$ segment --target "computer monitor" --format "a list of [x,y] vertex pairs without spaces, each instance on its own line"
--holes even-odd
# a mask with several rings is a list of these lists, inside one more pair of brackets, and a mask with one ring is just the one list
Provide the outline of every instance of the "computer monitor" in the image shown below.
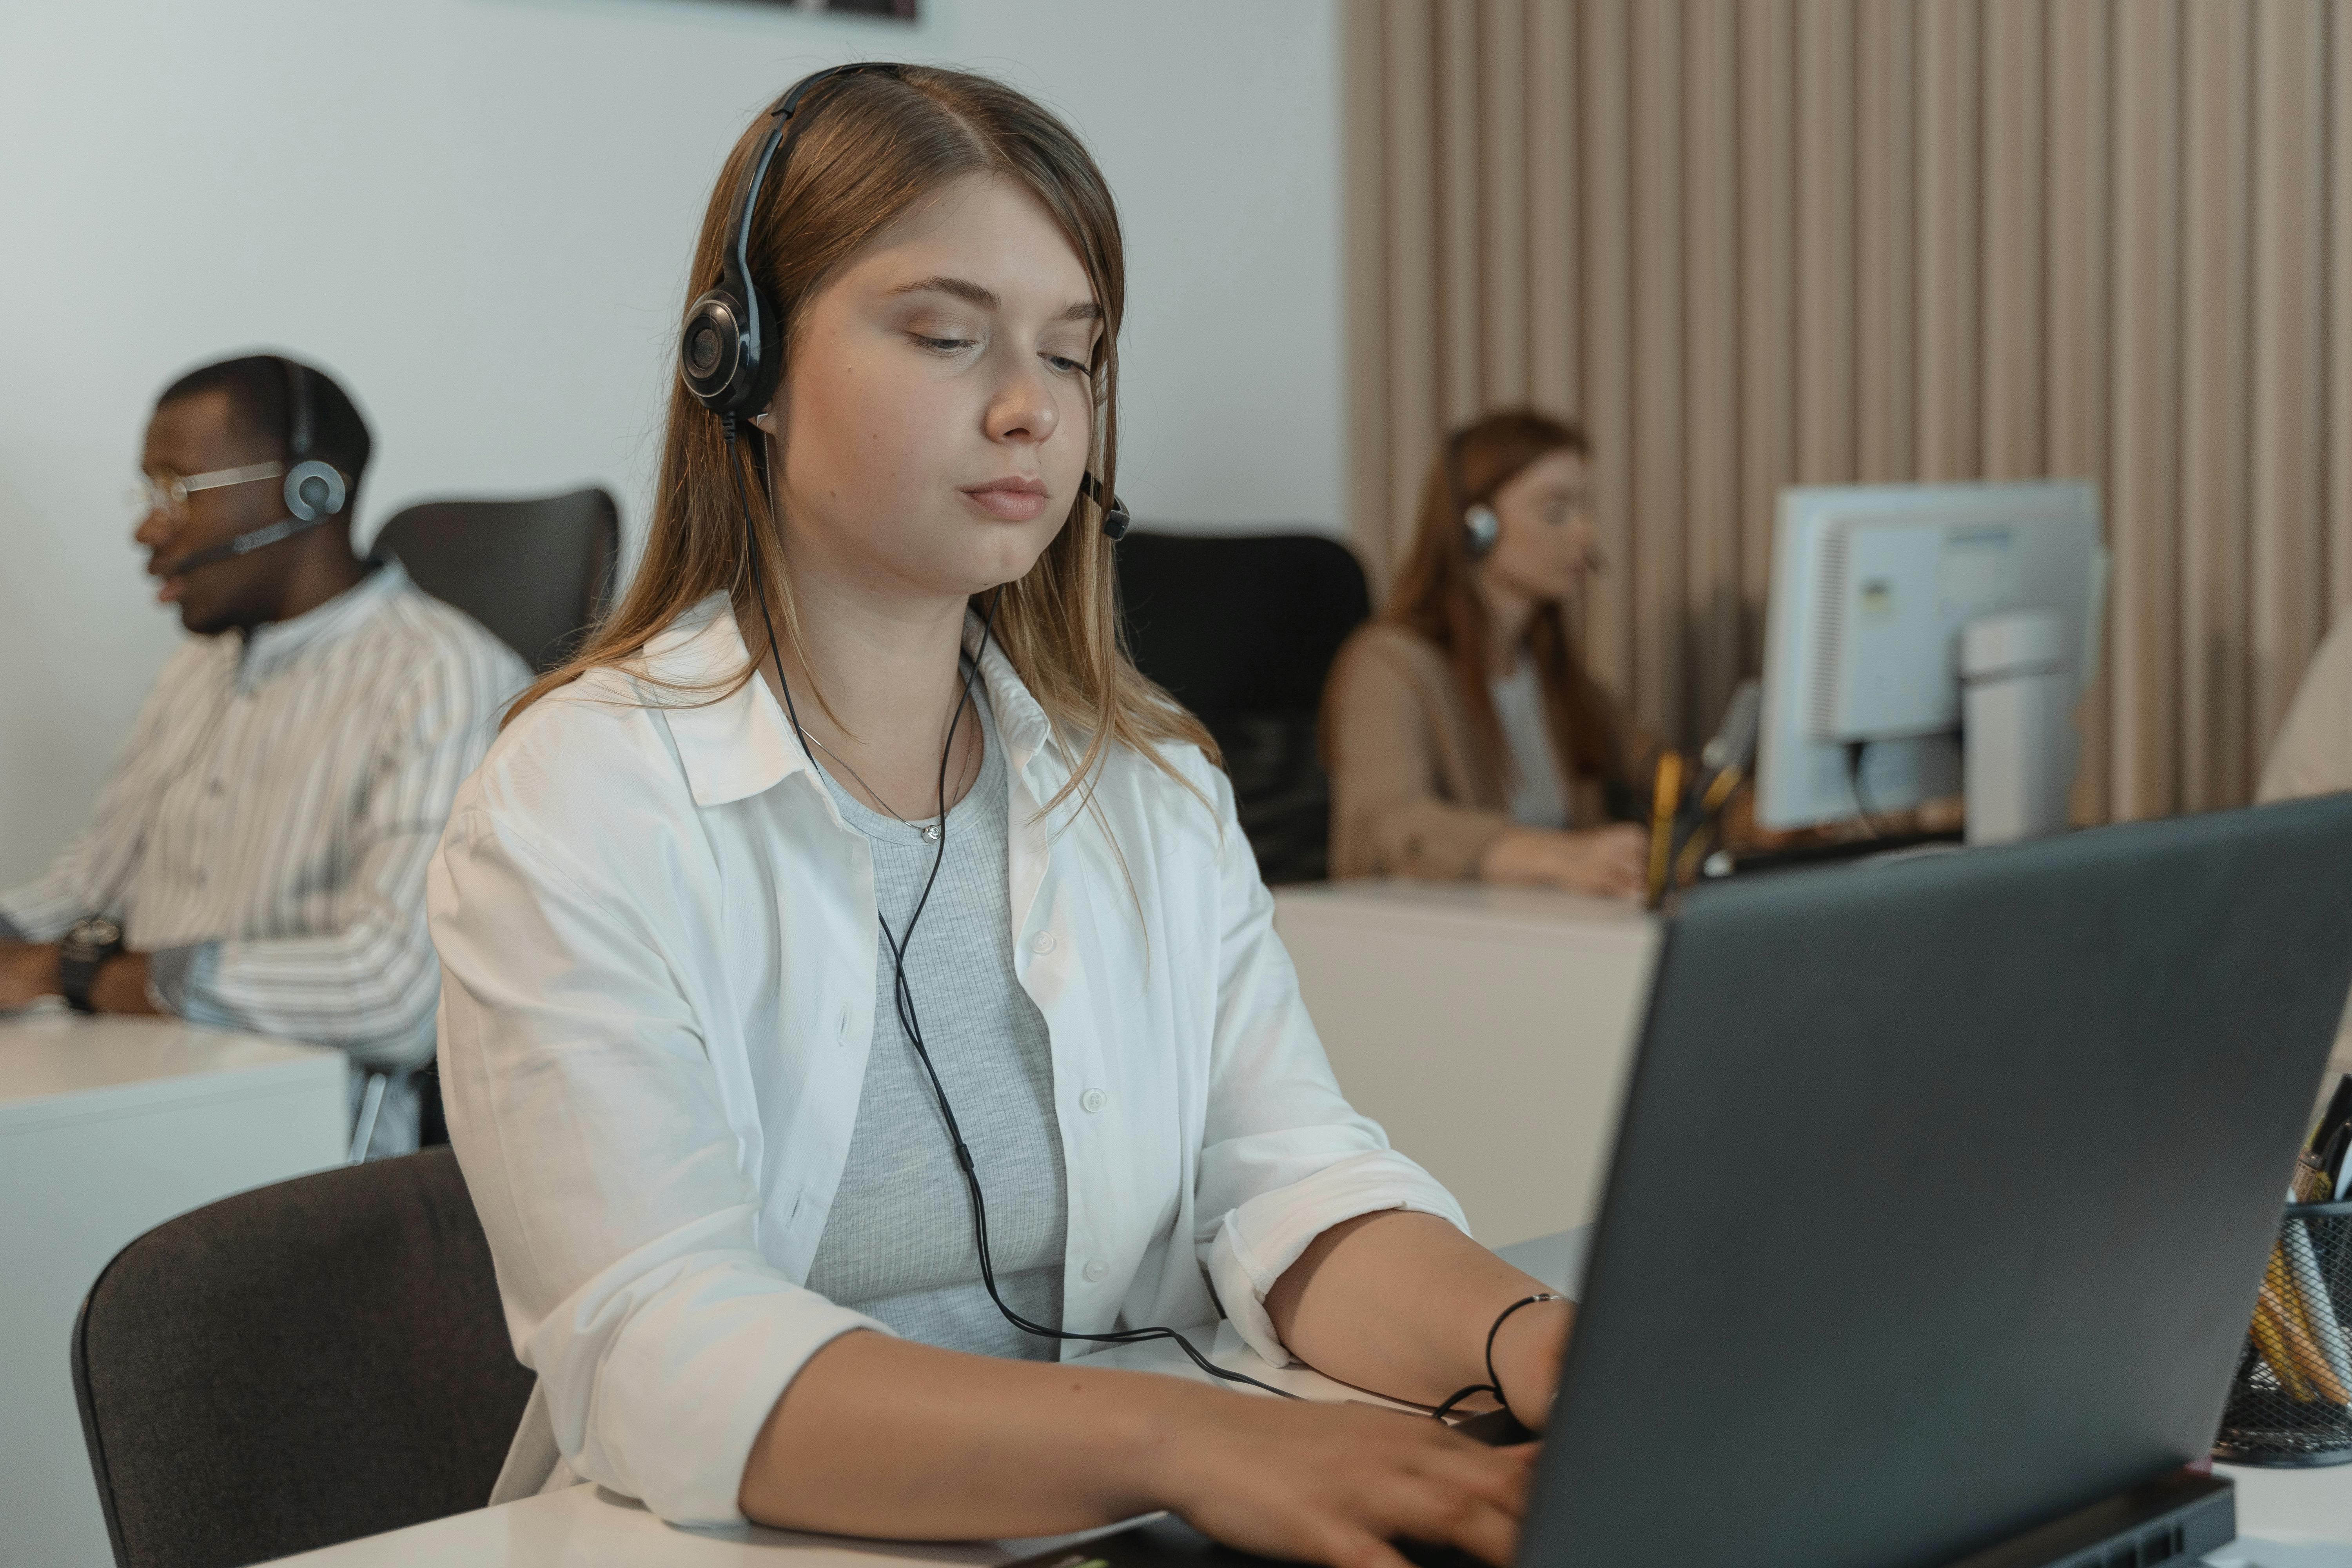
[[[2061,646],[2069,651],[2070,713],[2095,667],[2105,578],[2095,488],[2085,481],[1789,488],[1780,497],[1766,631],[1764,691],[1756,796],[1757,820],[1768,828],[1789,829],[1906,808],[1961,791],[1959,637],[1969,622],[2010,611],[2045,610],[2062,622]],[[2074,731],[2068,727],[2062,765],[2072,779]]]

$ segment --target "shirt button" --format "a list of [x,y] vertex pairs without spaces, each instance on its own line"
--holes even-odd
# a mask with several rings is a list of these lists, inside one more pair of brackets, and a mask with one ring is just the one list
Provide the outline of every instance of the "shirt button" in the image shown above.
[[1041,931],[1032,937],[1030,944],[1034,952],[1041,955],[1052,953],[1057,945],[1056,940],[1051,932]]
[[1094,1259],[1086,1264],[1082,1272],[1085,1279],[1090,1283],[1098,1283],[1108,1277],[1109,1267],[1106,1261],[1099,1259]]
[[1101,1112],[1108,1100],[1108,1096],[1101,1089],[1095,1088],[1087,1089],[1080,1098],[1080,1104],[1084,1111],[1092,1114]]
[[225,788],[222,779],[215,778],[208,783],[208,793],[215,797],[222,795],[225,792]]

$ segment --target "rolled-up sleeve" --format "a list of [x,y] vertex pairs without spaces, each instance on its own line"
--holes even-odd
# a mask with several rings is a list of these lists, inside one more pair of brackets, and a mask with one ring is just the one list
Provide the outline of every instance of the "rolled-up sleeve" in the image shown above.
[[1406,1208],[1436,1215],[1467,1232],[1466,1217],[1454,1197],[1421,1166],[1391,1148],[1381,1126],[1354,1110],[1340,1091],[1299,994],[1294,967],[1273,926],[1274,906],[1234,817],[1230,786],[1220,773],[1213,779],[1223,838],[1218,863],[1221,915],[1214,1040],[1198,1194],[1196,1246],[1225,1315],[1250,1345],[1275,1365],[1291,1360],[1262,1303],[1275,1284],[1322,1231],[1359,1215]]
[[742,1522],[736,1500],[748,1452],[770,1410],[810,1356],[841,1332],[882,1326],[789,1281],[758,1249],[759,1186],[744,1136],[730,1123],[694,1010],[660,887],[615,887],[585,861],[524,840],[486,809],[461,809],[433,864],[427,892],[432,932],[444,965],[439,1047],[451,1134],[491,1247],[517,1355],[539,1374],[558,1447],[577,1474],[637,1499],[667,1521],[702,1527]]

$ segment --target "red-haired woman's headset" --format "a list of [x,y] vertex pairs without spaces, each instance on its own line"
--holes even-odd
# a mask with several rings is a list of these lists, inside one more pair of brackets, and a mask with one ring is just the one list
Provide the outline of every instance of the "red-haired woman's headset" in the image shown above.
[[[1471,501],[1465,484],[1462,470],[1462,448],[1476,425],[1459,426],[1447,437],[1443,453],[1443,467],[1452,508],[1462,530],[1465,552],[1474,563],[1490,553],[1500,537],[1501,525],[1498,514],[1486,500]],[[1596,574],[1605,568],[1606,558],[1597,545],[1588,545],[1585,554],[1587,570]]]

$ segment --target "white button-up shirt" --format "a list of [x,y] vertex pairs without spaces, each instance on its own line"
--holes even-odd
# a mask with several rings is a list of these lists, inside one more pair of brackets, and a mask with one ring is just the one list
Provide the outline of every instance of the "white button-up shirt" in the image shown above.
[[[841,1331],[881,1326],[802,1288],[844,1169],[873,1033],[877,911],[866,840],[843,822],[766,685],[756,679],[715,701],[604,669],[543,698],[511,724],[459,795],[427,889],[432,929],[445,968],[439,1043],[451,1133],[490,1243],[516,1351],[541,1380],[501,1489],[586,1478],[634,1497],[680,1524],[735,1523],[741,1470],[763,1419],[807,1358]],[[1012,931],[1016,975],[1047,1022],[1068,1191],[1063,1326],[1076,1331],[1205,1321],[1222,1309],[1261,1354],[1286,1363],[1262,1299],[1317,1235],[1346,1217],[1403,1206],[1465,1224],[1452,1197],[1343,1100],[1307,1015],[1223,775],[1190,746],[1163,752],[1200,796],[1142,756],[1115,750],[1092,791],[1045,813],[1076,756],[993,645],[980,663],[1007,754]],[[725,684],[748,658],[732,616],[715,595],[648,645],[642,668],[662,682]]]

